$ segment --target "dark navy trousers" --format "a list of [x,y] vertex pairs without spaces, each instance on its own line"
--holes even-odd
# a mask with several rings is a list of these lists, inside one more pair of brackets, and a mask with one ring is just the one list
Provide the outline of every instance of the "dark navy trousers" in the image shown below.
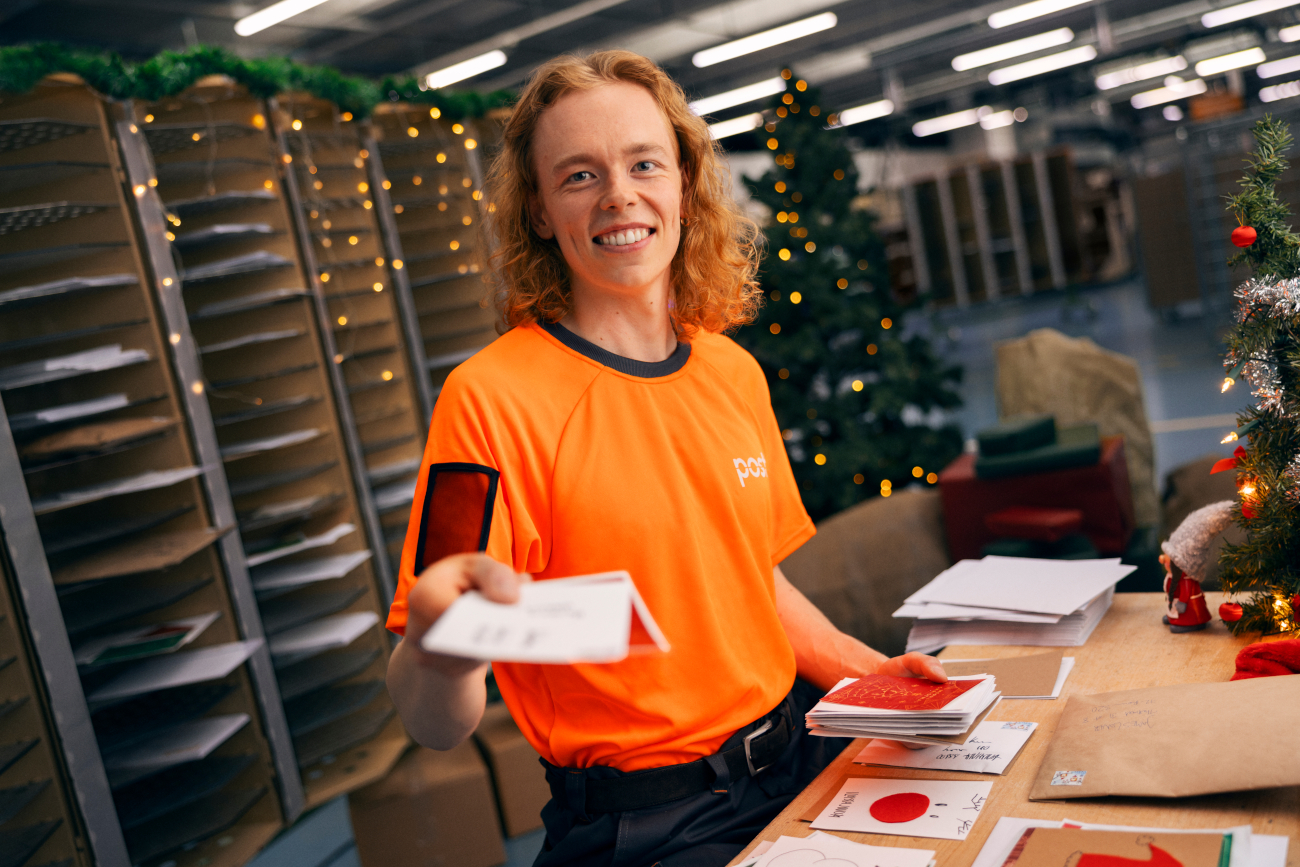
[[[548,778],[564,778],[567,786],[567,804],[553,799],[541,810],[547,838],[533,867],[724,867],[851,742],[847,739],[808,736],[803,717],[822,695],[822,691],[798,679],[782,704],[782,718],[792,737],[777,762],[757,776],[729,780],[724,762],[711,763],[722,772],[710,790],[644,810],[586,815],[583,785],[586,779],[605,779],[623,776],[621,771],[606,767],[591,767],[582,774],[567,773],[546,763]],[[722,746],[722,751],[740,745],[754,724],[735,732]]]

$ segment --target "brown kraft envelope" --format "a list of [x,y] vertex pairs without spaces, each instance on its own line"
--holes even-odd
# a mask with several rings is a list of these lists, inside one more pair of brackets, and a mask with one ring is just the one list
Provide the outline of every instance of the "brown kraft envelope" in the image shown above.
[[1026,830],[1001,867],[1090,867],[1101,864],[1114,864],[1116,858],[1138,865],[1157,865],[1187,867],[1220,867],[1224,835],[1209,833],[1148,833],[1128,831],[1107,831],[1066,828],[1031,828]]
[[1028,796],[1030,800],[1082,798],[1113,795],[1159,797],[1176,797],[1300,785],[1300,750],[1295,747],[1296,732],[1300,730],[1300,676],[1279,676],[1220,683],[1172,685],[1092,695],[1070,695]]
[[1051,695],[1058,677],[1064,651],[1061,647],[1051,650],[1026,656],[955,662],[940,660],[946,673],[951,676],[956,675],[990,674],[996,678],[998,690],[1004,698],[1009,699],[1019,696],[1046,696]]

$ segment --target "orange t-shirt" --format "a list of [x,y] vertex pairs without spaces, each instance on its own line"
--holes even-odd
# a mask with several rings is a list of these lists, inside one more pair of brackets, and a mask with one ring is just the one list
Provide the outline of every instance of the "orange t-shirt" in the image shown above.
[[615,664],[538,665],[497,663],[493,666],[502,695],[527,739],[550,763],[564,767],[610,766],[629,771],[690,761],[712,754],[731,733],[777,706],[796,677],[793,652],[776,612],[773,567],[816,532],[799,498],[761,369],[751,356],[727,337],[702,332],[663,362],[649,364],[611,355],[557,325],[515,327],[451,373],[438,397],[387,628],[402,634],[407,618],[406,597],[420,568],[445,554],[477,549],[539,580],[626,569],[672,647],[664,654],[635,655]]

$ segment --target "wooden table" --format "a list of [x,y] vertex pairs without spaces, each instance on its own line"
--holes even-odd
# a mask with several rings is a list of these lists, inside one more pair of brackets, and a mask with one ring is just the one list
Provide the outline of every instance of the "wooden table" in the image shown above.
[[[808,823],[798,819],[846,776],[923,779],[993,780],[993,789],[969,837],[964,842],[862,833],[840,833],[844,838],[869,844],[935,850],[938,867],[969,867],[1001,816],[1055,819],[1070,818],[1087,822],[1177,828],[1216,828],[1250,824],[1256,833],[1289,836],[1288,867],[1300,867],[1300,787],[1176,799],[1118,798],[1074,799],[1030,802],[1026,797],[1068,696],[1182,683],[1228,681],[1235,670],[1234,660],[1239,649],[1259,637],[1233,637],[1217,618],[1205,631],[1173,635],[1161,622],[1163,593],[1116,594],[1113,606],[1084,647],[1065,649],[1076,661],[1058,700],[1005,700],[989,714],[989,720],[1038,722],[1037,730],[1003,776],[853,765],[852,759],[867,741],[859,738],[820,775],[731,863],[738,863],[760,840],[775,840],[781,835],[804,837],[812,833]],[[1037,647],[950,646],[940,658],[988,658],[1018,656],[1042,651]],[[1206,594],[1211,612],[1217,612],[1221,594]],[[1259,761],[1268,762],[1267,751],[1261,751]],[[1300,749],[1300,733],[1292,748]],[[1251,737],[1248,728],[1240,736]]]

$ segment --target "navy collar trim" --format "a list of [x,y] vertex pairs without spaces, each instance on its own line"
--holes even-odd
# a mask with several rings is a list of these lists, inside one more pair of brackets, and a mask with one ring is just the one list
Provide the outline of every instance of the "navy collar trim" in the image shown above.
[[655,378],[670,375],[682,369],[690,357],[691,344],[679,342],[673,353],[665,360],[658,362],[646,362],[632,359],[612,353],[579,336],[558,323],[539,322],[540,326],[549,334],[571,349],[605,366],[625,374],[642,378]]

